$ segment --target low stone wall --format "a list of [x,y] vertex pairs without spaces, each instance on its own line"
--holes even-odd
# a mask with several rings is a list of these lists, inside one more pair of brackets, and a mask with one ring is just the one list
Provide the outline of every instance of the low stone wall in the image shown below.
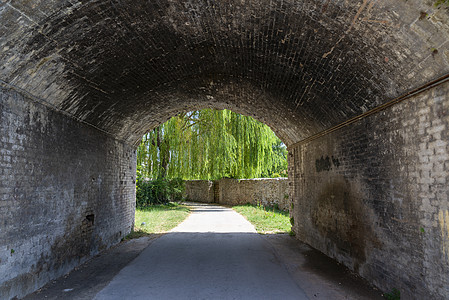
[[187,200],[205,203],[214,203],[214,196],[213,189],[214,191],[213,181],[203,180],[191,180],[186,182],[185,187],[184,198],[189,199]]
[[261,204],[265,206],[273,206],[278,205],[279,208],[283,210],[289,210],[288,178],[269,178],[267,179],[245,179],[241,180],[231,179],[223,179],[219,180],[219,195],[220,193],[219,204],[235,205],[248,204],[246,203],[257,204]]
[[289,187],[287,178],[264,178],[260,179],[223,179],[214,181],[200,180],[186,181],[185,198],[189,200],[208,203],[216,203],[228,205],[235,205],[251,203],[252,204],[261,204],[265,206],[277,206],[283,210],[289,210],[290,205],[289,196]]

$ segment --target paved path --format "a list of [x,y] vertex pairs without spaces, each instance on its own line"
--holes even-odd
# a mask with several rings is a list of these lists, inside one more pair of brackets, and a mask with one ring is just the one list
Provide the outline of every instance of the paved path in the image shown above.
[[123,242],[104,252],[83,264],[68,274],[52,281],[34,293],[27,296],[25,300],[79,300],[106,299],[265,299],[306,299],[304,292],[310,299],[325,300],[382,300],[381,292],[373,288],[365,281],[351,272],[345,267],[309,246],[286,234],[257,235],[252,225],[239,215],[229,209],[218,206],[196,204],[192,206],[194,210],[187,220],[167,235],[153,235]]
[[96,300],[129,299],[298,299],[309,299],[291,277],[284,265],[279,262],[269,244],[255,230],[253,226],[240,215],[231,209],[218,206],[195,204],[193,212],[186,220],[171,232],[154,241],[133,261],[119,272],[107,286],[95,296]]

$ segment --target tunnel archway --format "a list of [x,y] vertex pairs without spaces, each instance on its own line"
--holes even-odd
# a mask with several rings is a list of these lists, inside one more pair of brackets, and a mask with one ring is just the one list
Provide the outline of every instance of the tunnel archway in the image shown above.
[[[418,2],[366,1],[273,1],[268,4],[260,2],[232,1],[221,3],[206,1],[113,2],[107,1],[81,2],[55,1],[50,4],[36,3],[32,8],[20,2],[2,3],[1,15],[6,24],[3,29],[2,78],[4,83],[22,89],[61,111],[129,142],[135,141],[143,132],[140,124],[162,122],[166,117],[158,114],[189,103],[205,107],[211,102],[211,97],[229,94],[235,108],[256,115],[253,106],[259,111],[258,116],[270,124],[268,116],[279,117],[270,123],[284,123],[296,133],[285,134],[287,143],[297,141],[366,111],[444,74],[448,71],[446,14],[444,8],[436,9]],[[425,18],[419,10],[429,12]]]
[[[1,120],[2,193],[6,217],[0,237],[7,242],[0,257],[11,274],[2,285],[1,292],[12,297],[36,289],[44,282],[70,269],[87,257],[117,242],[130,227],[129,219],[132,214],[134,145],[145,131],[163,122],[177,112],[208,107],[227,108],[254,117],[270,126],[290,148],[289,163],[298,237],[342,262],[384,290],[399,287],[412,295],[448,295],[448,244],[447,165],[448,88],[445,75],[449,70],[449,22],[446,8],[417,0],[303,1],[155,1],[56,1],[12,1],[0,3],[1,32],[0,45]],[[406,93],[425,86],[426,90],[382,110],[377,109]],[[18,257],[18,248],[35,249],[28,260]],[[96,228],[88,227],[85,218],[95,213]],[[42,226],[51,217],[60,221],[50,222],[50,230]],[[115,214],[115,226],[105,216]],[[75,250],[69,256],[63,253],[70,247]],[[24,213],[29,218],[19,227]],[[388,263],[388,257],[394,257],[394,266]],[[23,228],[18,236],[13,236],[18,228]],[[437,84],[426,84],[441,77]]]

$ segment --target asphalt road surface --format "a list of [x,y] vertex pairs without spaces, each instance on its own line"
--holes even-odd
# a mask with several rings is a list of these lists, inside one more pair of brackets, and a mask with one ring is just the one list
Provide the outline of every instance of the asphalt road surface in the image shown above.
[[95,257],[64,276],[54,280],[34,293],[27,296],[25,300],[46,300],[139,299],[297,299],[339,300],[348,299],[384,299],[381,292],[340,264],[307,245],[286,234],[258,235],[251,224],[231,209],[215,205],[189,203],[193,211],[187,219],[171,232],[164,235],[153,235],[123,242]]
[[309,299],[304,292],[293,280],[285,267],[278,261],[271,248],[248,221],[231,209],[218,206],[194,205],[193,213],[181,224],[171,232],[157,239],[115,277],[94,299],[100,300],[123,299]]

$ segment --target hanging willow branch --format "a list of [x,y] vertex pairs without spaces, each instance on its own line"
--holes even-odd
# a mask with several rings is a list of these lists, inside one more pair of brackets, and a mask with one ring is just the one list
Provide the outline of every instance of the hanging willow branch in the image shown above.
[[287,152],[285,146],[275,135],[269,127],[249,117],[234,113],[228,110],[218,110],[206,109],[199,111],[195,111],[178,115],[145,135],[137,150],[137,162],[140,175],[148,178],[175,177],[186,179],[216,179],[224,177],[239,178],[248,178],[277,176],[281,173],[286,174],[287,164],[286,157]]

